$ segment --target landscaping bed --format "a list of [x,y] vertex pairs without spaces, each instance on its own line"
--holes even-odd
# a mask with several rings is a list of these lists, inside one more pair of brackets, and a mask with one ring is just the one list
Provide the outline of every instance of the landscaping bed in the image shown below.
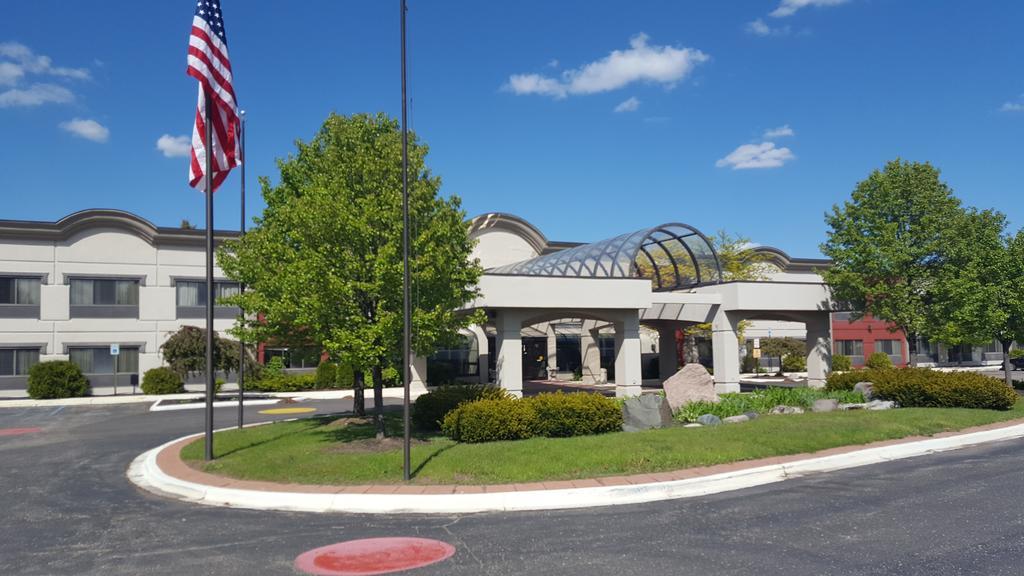
[[[837,447],[932,434],[1024,418],[1024,403],[1018,402],[1008,411],[949,408],[903,408],[898,410],[815,413],[763,417],[739,425],[692,428],[675,427],[631,433],[620,432],[564,438],[537,437],[524,440],[480,443],[458,443],[443,437],[419,435],[412,447],[413,482],[423,484],[492,484],[575,479],[658,472],[778,456],[806,453]],[[375,431],[373,424],[365,421],[340,426],[336,416],[303,419],[217,433],[216,461],[204,464],[201,438],[185,447],[181,456],[192,465],[207,472],[248,480],[337,485],[401,483],[402,451],[393,443],[382,443],[379,450],[367,449]],[[389,413],[386,419],[389,432],[394,438],[402,434],[399,416]],[[359,449],[345,450],[344,443],[356,443]]]

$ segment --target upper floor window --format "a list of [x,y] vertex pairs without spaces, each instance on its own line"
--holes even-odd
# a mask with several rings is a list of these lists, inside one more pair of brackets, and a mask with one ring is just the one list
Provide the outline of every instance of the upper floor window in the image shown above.
[[[176,298],[178,307],[205,307],[207,300],[206,281],[178,280],[176,284]],[[225,298],[237,295],[239,291],[239,284],[235,282],[221,281],[214,281],[215,306],[227,306],[221,302]]]
[[0,305],[31,305],[38,306],[40,302],[40,288],[41,282],[40,278],[30,278],[0,277]]
[[27,375],[31,367],[39,362],[40,348],[20,348],[18,349],[0,349],[0,377],[7,376],[18,376]]
[[136,279],[80,279],[76,278],[70,280],[70,305],[75,306],[138,306],[139,283]]

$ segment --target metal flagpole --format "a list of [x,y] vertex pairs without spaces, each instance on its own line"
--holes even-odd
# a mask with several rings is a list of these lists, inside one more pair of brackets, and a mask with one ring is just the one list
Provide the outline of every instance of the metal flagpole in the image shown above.
[[404,440],[403,445],[403,477],[407,482],[410,478],[410,443],[411,439],[410,418],[411,348],[411,308],[410,285],[409,242],[410,218],[409,213],[408,172],[407,82],[406,63],[406,15],[407,11],[406,0],[400,0],[401,18],[401,80],[402,102],[401,108],[402,146],[402,192],[403,214],[403,360],[404,385],[403,408]]
[[[246,113],[243,109],[240,113],[240,154],[242,162],[240,168],[241,185],[240,202],[240,232],[243,236],[246,231],[245,215],[246,185],[245,177],[247,158],[245,154],[246,130]],[[240,349],[238,373],[238,428],[242,429],[244,420],[243,407],[245,358],[246,354],[243,337],[239,336]],[[244,284],[239,284],[240,293],[244,293]]]
[[205,143],[204,147],[206,156],[205,169],[206,221],[206,383],[205,422],[205,460],[214,460],[213,451],[213,400],[215,376],[213,357],[214,336],[213,331],[213,299],[214,295],[213,272],[213,252],[214,248],[213,231],[214,222],[213,213],[214,208],[213,197],[213,162],[212,99],[210,93],[204,93]]

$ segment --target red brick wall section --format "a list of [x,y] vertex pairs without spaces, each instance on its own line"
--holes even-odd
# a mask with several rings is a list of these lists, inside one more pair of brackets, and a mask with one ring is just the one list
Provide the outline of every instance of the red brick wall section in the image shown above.
[[844,340],[863,340],[863,353],[865,360],[876,350],[875,345],[876,340],[899,340],[902,360],[898,365],[904,366],[908,364],[909,350],[905,335],[890,323],[867,316],[859,320],[854,321],[839,319],[834,314],[832,323],[833,335],[833,341]]

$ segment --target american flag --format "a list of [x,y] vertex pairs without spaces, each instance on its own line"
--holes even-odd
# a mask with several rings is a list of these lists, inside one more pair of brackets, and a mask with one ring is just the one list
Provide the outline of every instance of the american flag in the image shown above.
[[[198,102],[193,133],[190,170],[190,186],[206,191],[205,173],[207,152],[212,149],[212,187],[214,192],[227,176],[230,170],[241,163],[239,144],[239,121],[237,103],[232,84],[232,74],[220,0],[196,0],[196,8],[189,40],[187,74],[199,81]],[[205,113],[207,104],[212,104],[212,143],[206,143]]]

